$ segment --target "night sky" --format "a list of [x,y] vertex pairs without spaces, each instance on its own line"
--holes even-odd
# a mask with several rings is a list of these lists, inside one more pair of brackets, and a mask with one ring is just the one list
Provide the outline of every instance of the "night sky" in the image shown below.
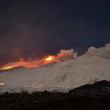
[[73,49],[79,53],[79,54],[84,53],[87,49],[88,47],[92,46],[99,47],[103,46],[107,43],[110,43],[110,1],[108,0],[54,0],[0,0],[0,65],[11,61],[15,61],[21,57],[27,59],[31,57],[32,58],[37,58],[50,54],[56,55],[61,49]]

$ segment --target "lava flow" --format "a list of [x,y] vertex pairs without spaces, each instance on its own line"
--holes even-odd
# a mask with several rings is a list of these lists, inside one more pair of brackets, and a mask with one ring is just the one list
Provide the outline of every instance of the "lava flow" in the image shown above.
[[21,59],[16,62],[9,63],[0,68],[0,70],[6,70],[18,67],[32,68],[36,68],[36,67],[40,66],[53,62],[59,62],[66,61],[72,59],[70,60],[78,58],[77,57],[77,53],[73,51],[75,50],[71,49],[69,50],[61,50],[60,53],[59,53],[55,56],[49,55],[48,57],[37,60],[39,59],[37,59],[29,61],[25,61],[24,59],[20,58]]
[[29,68],[33,68],[44,65],[55,61],[54,60],[55,57],[51,55],[49,55],[49,56],[43,59],[30,61],[24,61],[23,59],[18,61],[19,62],[15,62],[7,64],[0,68],[0,70],[7,70],[18,67],[23,66],[21,67]]
[[8,66],[6,67],[4,67],[3,70],[13,69],[12,68],[14,67]]

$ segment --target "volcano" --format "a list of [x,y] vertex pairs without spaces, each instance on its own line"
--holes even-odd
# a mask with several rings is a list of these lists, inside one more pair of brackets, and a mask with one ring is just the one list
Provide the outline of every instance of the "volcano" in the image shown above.
[[[51,91],[56,90],[61,91],[59,90],[65,91],[82,86],[86,84],[90,84],[94,83],[98,81],[105,80],[110,80],[110,44],[108,44],[104,46],[106,47],[97,48],[93,47],[89,48],[87,52],[84,55],[77,57],[77,53],[75,53],[73,49],[69,50],[61,50],[60,53],[55,56],[50,56],[37,62],[36,61],[30,62],[11,63],[11,67],[13,63],[14,64],[24,64],[22,65],[17,67],[16,65],[14,68],[10,68],[10,64],[5,65],[5,69],[0,71],[0,92],[13,91],[27,90],[29,91],[38,90],[42,91],[46,90]],[[39,66],[32,68],[27,68],[24,66],[22,66],[26,63],[31,64],[39,64]]]
[[90,84],[98,81],[105,80],[110,80],[110,60],[96,56],[89,56],[85,55],[77,58],[77,59],[56,63],[55,62],[51,63],[35,68],[30,69],[21,67],[17,68],[14,68],[10,70],[1,71],[0,76],[0,89],[3,93],[3,91],[20,90],[22,87],[22,89],[33,90],[68,90],[81,86],[85,84]]

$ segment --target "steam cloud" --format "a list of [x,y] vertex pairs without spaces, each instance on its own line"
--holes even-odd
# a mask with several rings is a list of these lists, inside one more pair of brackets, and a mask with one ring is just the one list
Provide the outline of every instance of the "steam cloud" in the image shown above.
[[60,53],[57,54],[57,59],[60,61],[64,61],[74,59],[78,58],[77,57],[77,53],[73,51],[75,50],[71,49],[69,50],[61,50]]
[[[100,48],[92,47],[88,48],[88,51],[84,54],[91,57],[93,56],[97,56],[102,58],[109,59],[110,61],[110,44],[106,44],[105,46]],[[60,53],[57,54],[57,59],[60,61],[64,61],[74,59],[78,58],[77,57],[77,52],[76,52],[72,49],[68,50],[61,50]]]
[[92,47],[88,48],[88,51],[87,51],[86,55],[91,56],[96,56],[108,59],[110,60],[110,44],[106,44],[105,47],[98,48]]
[[[88,56],[92,57],[93,56],[97,56],[102,58],[109,59],[110,61],[110,44],[106,44],[105,46],[100,48],[92,47],[88,48],[88,50],[85,54]],[[56,56],[59,61],[64,61],[74,59],[78,58],[77,57],[77,52],[76,52],[72,49],[68,50],[61,50],[60,53],[56,54],[58,55]]]

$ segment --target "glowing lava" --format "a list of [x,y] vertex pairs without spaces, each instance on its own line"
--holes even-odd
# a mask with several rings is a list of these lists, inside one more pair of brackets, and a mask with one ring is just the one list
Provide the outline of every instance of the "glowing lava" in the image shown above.
[[23,66],[21,67],[29,68],[33,68],[44,65],[48,63],[50,63],[54,61],[55,57],[55,56],[50,55],[47,57],[42,59],[29,61],[25,61],[23,58],[22,60],[20,59],[19,61],[10,63],[5,65],[4,66],[0,68],[0,70],[6,70],[18,67]]
[[21,57],[18,61],[14,62],[11,62],[7,64],[3,65],[5,66],[0,67],[0,70],[6,70],[19,67],[31,68],[35,68],[41,66],[54,62],[59,62],[66,61],[71,59],[72,60],[77,58],[77,53],[73,51],[75,50],[72,49],[70,50],[61,50],[60,53],[59,53],[56,55],[55,56],[51,55],[50,55],[46,57],[44,57],[40,59],[39,58],[26,60],[22,58]]
[[12,69],[14,67],[9,66],[2,69],[5,70]]
[[44,60],[48,61],[52,61],[54,58],[54,56],[50,56],[52,55],[49,56]]

